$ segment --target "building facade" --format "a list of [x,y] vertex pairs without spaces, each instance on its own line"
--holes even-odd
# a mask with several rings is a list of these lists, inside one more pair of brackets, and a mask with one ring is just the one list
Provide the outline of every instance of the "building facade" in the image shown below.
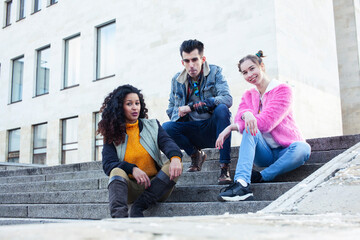
[[[340,87],[343,80],[339,59],[343,51],[336,45],[339,34],[335,27],[338,5],[329,0],[298,0],[294,1],[274,0],[181,1],[135,0],[131,1],[115,0],[104,1],[38,0],[3,0],[0,11],[3,27],[0,31],[0,143],[0,162],[35,163],[53,165],[101,160],[102,137],[95,134],[100,117],[98,112],[106,95],[119,85],[130,84],[142,89],[149,112],[149,117],[156,118],[161,122],[169,121],[166,114],[171,79],[174,74],[182,69],[179,47],[183,40],[197,38],[205,44],[205,55],[210,63],[221,66],[229,84],[235,102],[230,112],[235,115],[243,92],[250,87],[237,70],[237,62],[244,56],[262,49],[267,57],[264,61],[268,75],[291,85],[294,90],[294,110],[296,119],[306,138],[340,135],[347,131],[343,123],[349,124],[344,117],[344,102]],[[232,145],[239,145],[241,136],[233,133]]]

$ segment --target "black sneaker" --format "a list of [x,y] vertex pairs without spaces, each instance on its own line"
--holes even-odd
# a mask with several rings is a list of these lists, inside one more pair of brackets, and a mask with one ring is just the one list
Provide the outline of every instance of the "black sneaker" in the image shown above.
[[227,201],[236,201],[253,200],[253,194],[250,189],[250,185],[248,183],[247,187],[244,187],[237,181],[225,188],[224,192],[222,192],[218,195],[217,199],[222,202]]
[[264,181],[260,172],[253,169],[252,171],[251,178],[251,183],[260,183],[264,182]]

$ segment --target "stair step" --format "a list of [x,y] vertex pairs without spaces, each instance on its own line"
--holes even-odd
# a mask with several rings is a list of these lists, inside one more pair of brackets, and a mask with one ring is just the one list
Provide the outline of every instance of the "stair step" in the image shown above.
[[231,214],[239,214],[243,213],[256,212],[264,208],[272,202],[270,201],[242,201],[240,202],[202,202],[180,203],[162,203],[157,205],[148,211],[143,214],[146,216],[169,217],[172,216],[189,216],[212,215],[220,215],[228,213]]
[[[0,202],[3,204],[62,204],[70,203],[68,204],[87,203],[108,203],[108,189],[99,189],[97,190],[84,190],[68,191],[46,192],[16,193],[6,193],[0,194]],[[177,186],[171,195],[167,200],[167,202],[215,202],[220,191],[224,186],[216,185],[209,185],[207,186]],[[251,187],[256,201],[265,200],[267,201],[274,200],[297,184],[294,182],[292,183],[270,183],[252,184]]]
[[[103,204],[32,204],[28,205],[24,204],[14,204],[8,205],[4,204],[0,205],[0,209],[1,217],[14,218],[43,218],[76,219],[97,219],[110,218],[108,204]],[[168,217],[175,216],[183,216],[214,215],[218,215],[227,213],[234,214],[253,212],[259,211],[268,205],[272,201],[244,201],[240,202],[212,202],[190,203],[160,203],[149,210],[143,213],[147,216]]]
[[85,190],[106,188],[108,179],[104,178],[102,179],[87,179],[83,180],[79,179],[75,180],[56,181],[36,182],[23,183],[11,184],[4,184],[0,185],[0,193],[5,193],[28,192],[41,192],[48,191],[46,192],[57,191]]

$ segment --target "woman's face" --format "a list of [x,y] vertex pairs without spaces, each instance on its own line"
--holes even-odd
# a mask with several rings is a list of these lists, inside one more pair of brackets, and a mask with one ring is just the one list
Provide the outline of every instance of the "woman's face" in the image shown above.
[[135,123],[137,120],[139,116],[141,107],[140,101],[138,95],[135,93],[130,93],[126,95],[124,99],[123,108],[125,116],[126,123]]
[[243,75],[245,80],[250,83],[255,85],[259,85],[262,81],[264,77],[264,65],[262,64],[259,66],[255,63],[248,59],[243,62],[240,67],[241,72]]

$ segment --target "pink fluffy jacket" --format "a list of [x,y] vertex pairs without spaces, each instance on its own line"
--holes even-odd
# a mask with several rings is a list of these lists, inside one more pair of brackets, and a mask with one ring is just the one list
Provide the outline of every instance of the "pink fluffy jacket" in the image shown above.
[[244,120],[241,119],[241,116],[248,111],[252,112],[257,120],[258,129],[263,133],[270,133],[275,141],[280,145],[287,148],[292,143],[298,141],[304,141],[304,140],[294,120],[291,106],[292,104],[292,92],[290,87],[285,84],[280,84],[264,94],[262,100],[262,110],[259,115],[259,109],[260,93],[255,89],[250,89],[244,93],[235,118],[235,122],[238,126],[241,134],[243,133],[245,126]]

